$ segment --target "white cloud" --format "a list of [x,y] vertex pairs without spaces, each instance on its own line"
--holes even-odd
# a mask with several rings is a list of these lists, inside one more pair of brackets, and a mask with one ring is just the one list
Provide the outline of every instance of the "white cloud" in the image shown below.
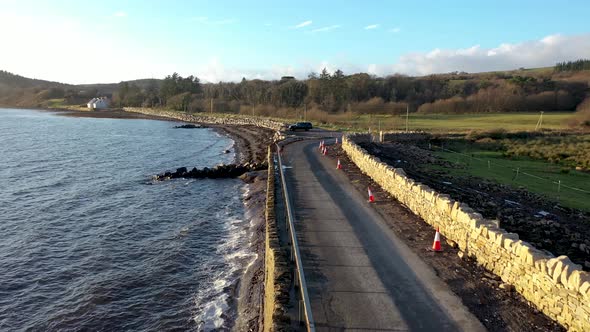
[[367,73],[372,75],[376,75],[377,73],[377,65],[375,64],[371,64],[369,65],[368,65],[367,69]]
[[401,28],[397,27],[390,29],[387,31],[394,33],[399,33],[401,30]]
[[423,75],[456,71],[477,72],[514,69],[521,67],[528,68],[550,66],[557,62],[582,58],[590,58],[590,34],[568,36],[556,34],[541,39],[512,44],[505,43],[493,48],[483,48],[479,45],[461,49],[437,49],[424,53],[413,53],[402,55],[396,63],[390,67],[382,66],[381,71],[390,71],[418,75]]
[[302,22],[292,27],[296,29],[302,28],[308,26],[312,24],[312,21],[311,20],[307,20],[307,21]]
[[370,30],[378,28],[380,26],[377,24],[371,24],[373,25],[369,25],[363,28],[366,30]]
[[113,17],[121,17],[119,18],[127,17],[127,13],[123,11],[118,11],[112,14]]
[[338,25],[330,25],[332,26],[328,26],[312,30],[310,31],[314,33],[319,32],[325,32],[340,28],[342,26]]

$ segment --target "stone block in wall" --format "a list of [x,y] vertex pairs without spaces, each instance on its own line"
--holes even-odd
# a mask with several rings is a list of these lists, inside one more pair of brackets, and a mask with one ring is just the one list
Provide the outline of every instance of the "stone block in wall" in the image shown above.
[[[569,282],[573,273],[577,270],[581,270],[581,266],[573,263],[572,261],[571,264],[564,264],[559,280],[567,289],[574,290],[569,288]],[[579,288],[579,284],[576,290],[576,293]]]
[[590,281],[586,281],[584,282],[583,282],[581,286],[580,286],[578,291],[581,295],[586,296],[590,290]]
[[445,215],[447,216],[451,216],[451,212],[454,202],[448,195],[442,195],[442,194],[437,196],[436,201],[436,205],[439,211]]
[[481,219],[481,224],[480,228],[481,228],[480,236],[483,237],[482,241],[487,241],[488,236],[487,234],[489,229],[498,229],[498,228],[491,220],[487,219],[483,219],[482,221]]
[[558,257],[549,259],[548,261],[547,259],[547,274],[550,276],[552,276],[556,266],[559,261],[565,257],[566,258],[568,257],[566,256],[560,256]]
[[[506,233],[503,237],[502,247],[507,250],[507,251],[512,252],[513,248],[513,246],[517,243],[519,239],[518,234],[514,233]],[[513,236],[516,235],[515,237]]]
[[[502,248],[504,242],[505,236],[507,233],[506,231],[502,229],[498,229],[491,233],[495,235],[495,237],[493,241],[491,241],[491,245],[492,243],[494,247],[500,249]],[[488,234],[489,236],[490,232],[488,229]],[[491,240],[492,239],[488,236],[489,239]]]
[[451,209],[451,217],[453,221],[457,221],[457,214],[462,203],[455,201]]
[[534,261],[534,266],[536,270],[544,275],[547,275],[547,264],[548,258],[544,257],[540,257],[540,258]]
[[556,283],[560,282],[561,277],[563,269],[567,266],[571,265],[574,263],[566,256],[563,255],[553,259],[548,260],[548,267],[552,272],[551,276],[554,283]]
[[572,271],[568,279],[567,286],[567,288],[573,291],[578,292],[580,291],[580,289],[584,283],[590,282],[590,274],[588,274],[588,272],[583,271],[579,268]]

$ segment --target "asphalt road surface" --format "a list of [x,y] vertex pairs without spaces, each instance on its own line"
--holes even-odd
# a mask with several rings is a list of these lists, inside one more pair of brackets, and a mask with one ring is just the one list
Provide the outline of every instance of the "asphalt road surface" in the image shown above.
[[296,227],[315,325],[318,331],[337,331],[346,330],[371,331],[485,331],[484,327],[463,305],[460,301],[423,261],[406,246],[386,225],[383,219],[369,204],[366,197],[353,188],[344,174],[337,170],[333,160],[322,156],[318,150],[318,140],[306,140],[287,145],[283,153],[284,169],[295,213]]

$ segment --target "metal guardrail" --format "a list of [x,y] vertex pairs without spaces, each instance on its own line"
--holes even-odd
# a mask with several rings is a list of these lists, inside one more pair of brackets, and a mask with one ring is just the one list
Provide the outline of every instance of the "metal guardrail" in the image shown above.
[[[289,195],[283,170],[282,160],[280,150],[281,152],[281,147],[276,143],[278,153],[277,153],[279,168],[287,215],[287,222],[291,240],[291,257],[295,264],[296,277],[295,281],[298,282],[301,297],[300,304],[303,303],[303,311],[308,332],[315,332],[315,325],[313,319],[306,282],[297,239],[295,231],[295,219]],[[300,306],[299,315],[302,311]]]

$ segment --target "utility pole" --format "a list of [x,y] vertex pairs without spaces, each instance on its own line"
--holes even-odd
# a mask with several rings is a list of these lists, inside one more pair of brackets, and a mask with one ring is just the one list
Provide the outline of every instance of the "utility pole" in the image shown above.
[[306,117],[307,109],[305,102],[304,104],[304,121],[307,121]]
[[540,116],[538,120],[537,124],[535,128],[535,130],[537,130],[541,129],[543,118],[543,113],[545,112],[541,111],[540,114]]
[[406,132],[410,131],[409,130],[409,122],[408,124],[409,116],[409,104],[407,104],[406,120]]

